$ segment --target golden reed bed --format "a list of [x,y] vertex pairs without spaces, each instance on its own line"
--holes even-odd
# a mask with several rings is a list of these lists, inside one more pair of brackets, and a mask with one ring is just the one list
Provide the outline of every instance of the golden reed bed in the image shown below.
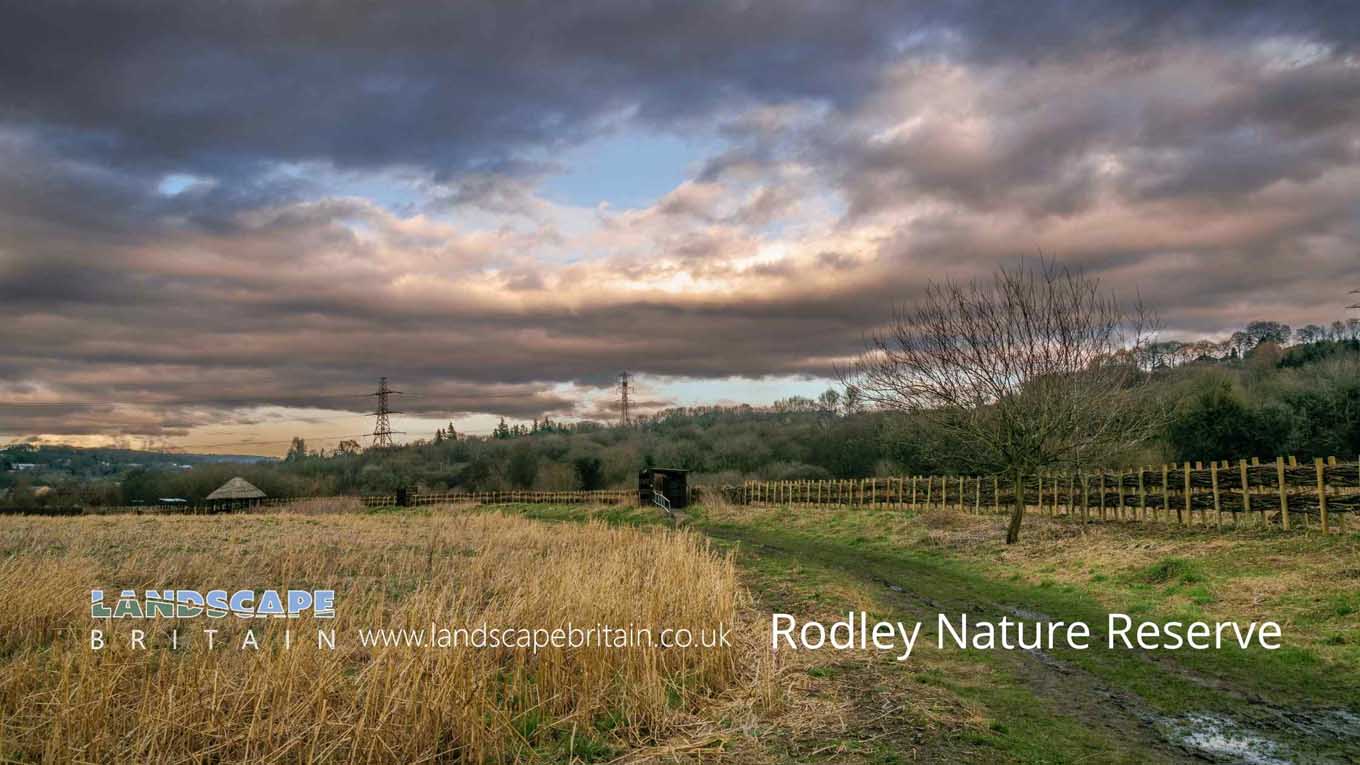
[[[430,514],[195,517],[0,518],[0,756],[23,761],[239,762],[243,761],[490,762],[608,758],[636,747],[662,744],[726,691],[760,685],[762,654],[740,627],[732,648],[549,648],[538,653],[515,649],[364,647],[356,637],[361,628],[496,625],[523,627],[597,624],[708,627],[748,619],[733,563],[690,534],[536,523],[515,517],[438,509]],[[336,619],[94,620],[90,617],[90,590],[169,588],[335,589]],[[336,630],[336,649],[317,648],[317,628]],[[133,628],[147,629],[146,650],[133,647],[127,638]],[[104,627],[108,646],[91,651],[90,629]],[[259,649],[241,648],[247,628],[254,628]],[[169,629],[179,627],[179,649],[169,648]],[[209,651],[203,627],[219,630]]]

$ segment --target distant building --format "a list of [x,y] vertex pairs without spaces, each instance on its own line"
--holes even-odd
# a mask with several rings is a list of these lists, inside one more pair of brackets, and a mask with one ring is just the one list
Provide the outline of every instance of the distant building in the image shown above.
[[28,471],[37,469],[38,465],[34,463],[12,463],[11,469],[14,471]]

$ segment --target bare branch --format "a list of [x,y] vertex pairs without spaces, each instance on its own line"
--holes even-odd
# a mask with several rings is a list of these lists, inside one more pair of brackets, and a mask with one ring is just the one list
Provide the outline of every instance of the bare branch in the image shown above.
[[[1139,300],[1127,310],[1094,279],[1041,258],[997,273],[990,283],[931,283],[920,301],[895,307],[890,325],[868,338],[865,350],[843,377],[872,405],[910,414],[934,427],[977,471],[1003,471],[1019,476],[1037,471],[1095,464],[1146,440],[1161,426],[1160,409],[1146,405],[1148,344],[1155,338],[1156,322]],[[1011,535],[1018,534],[1018,514]]]

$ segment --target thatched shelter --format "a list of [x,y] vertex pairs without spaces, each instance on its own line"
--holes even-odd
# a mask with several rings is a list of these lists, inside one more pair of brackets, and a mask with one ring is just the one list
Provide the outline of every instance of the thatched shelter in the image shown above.
[[206,497],[206,501],[228,501],[261,499],[267,496],[264,492],[242,478],[238,476],[231,479]]

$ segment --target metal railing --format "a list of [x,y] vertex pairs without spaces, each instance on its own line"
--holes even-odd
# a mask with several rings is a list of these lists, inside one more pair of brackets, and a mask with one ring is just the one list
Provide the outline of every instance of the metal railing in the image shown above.
[[670,502],[664,494],[653,491],[652,498],[653,503],[660,508],[669,516],[675,516]]

